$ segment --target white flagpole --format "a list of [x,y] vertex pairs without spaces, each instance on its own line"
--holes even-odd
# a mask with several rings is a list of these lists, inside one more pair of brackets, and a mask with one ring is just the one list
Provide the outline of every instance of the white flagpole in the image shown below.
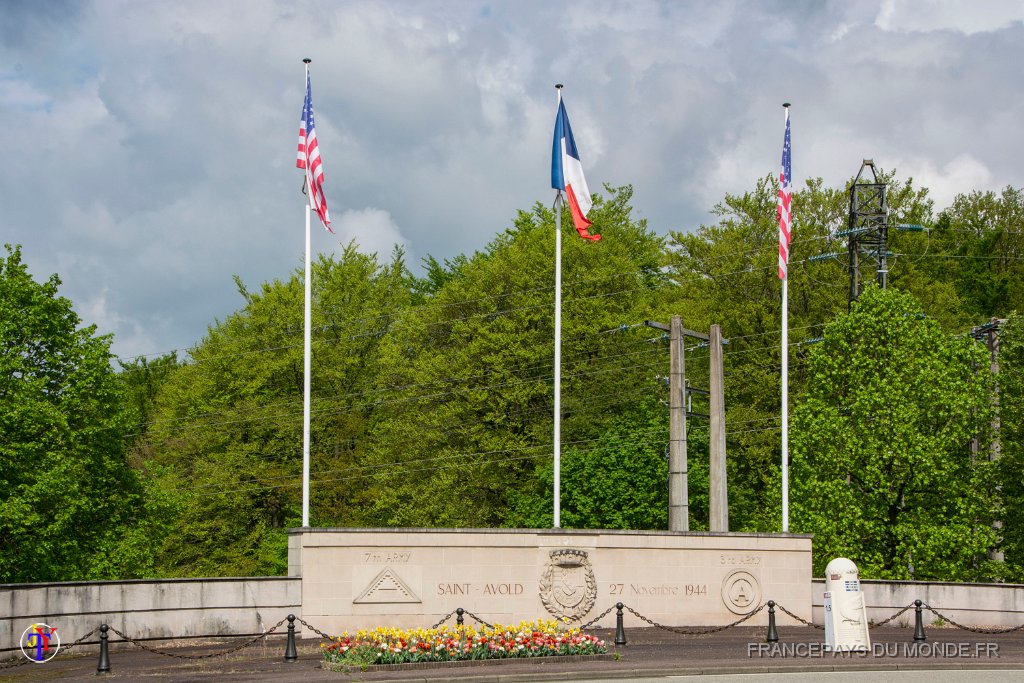
[[[782,530],[785,534],[789,530],[788,453],[788,268],[789,254],[787,248],[787,260],[785,276],[782,281],[782,325],[781,354],[782,358],[781,369],[781,459],[782,487]],[[787,124],[789,115],[789,103],[784,104]],[[790,212],[790,235],[792,235],[792,216]],[[789,182],[792,188],[792,178],[785,178]]]
[[[304,387],[303,410],[303,456],[302,479],[302,527],[309,527],[310,469],[310,423],[311,401],[311,235],[310,200],[313,189],[307,186],[307,200],[305,210],[305,264],[304,287]],[[311,60],[307,58],[303,60],[305,67],[306,83],[309,77],[309,64]],[[302,87],[305,93],[305,82]],[[310,174],[307,168],[307,179]]]
[[[554,453],[553,528],[560,528],[560,394],[561,374],[560,370],[561,352],[561,225],[562,193],[560,188],[555,200],[556,216],[556,252],[555,275],[555,333],[554,366]],[[561,106],[561,84],[556,84],[557,104]]]
[[789,528],[788,468],[788,264],[786,277],[782,281],[782,358],[781,381],[782,385],[781,398],[781,423],[782,459],[781,463],[782,479],[782,532],[788,532]]

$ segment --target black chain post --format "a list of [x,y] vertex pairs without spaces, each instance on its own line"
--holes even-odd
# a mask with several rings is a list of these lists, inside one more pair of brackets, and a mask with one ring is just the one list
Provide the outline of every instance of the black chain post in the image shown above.
[[624,617],[623,612],[624,604],[619,601],[616,605],[616,629],[614,643],[617,646],[623,646],[627,644],[627,641],[624,628]]
[[456,609],[457,620],[456,618],[457,625],[464,625],[464,616],[465,610],[461,607]]
[[775,601],[770,599],[767,603],[768,607],[768,630],[766,640],[769,643],[777,643],[779,640],[776,624]]
[[286,650],[284,656],[284,661],[290,663],[296,662],[298,658],[295,637],[295,620],[296,618],[294,614],[289,614],[287,617],[288,622],[287,631],[287,637]]
[[914,642],[923,642],[927,640],[923,625],[922,602],[920,599],[914,600],[915,610],[915,626],[913,638]]
[[99,660],[97,668],[97,675],[102,674],[109,673],[111,670],[109,655],[108,644],[109,635],[108,634],[109,627],[106,623],[100,625],[100,651]]

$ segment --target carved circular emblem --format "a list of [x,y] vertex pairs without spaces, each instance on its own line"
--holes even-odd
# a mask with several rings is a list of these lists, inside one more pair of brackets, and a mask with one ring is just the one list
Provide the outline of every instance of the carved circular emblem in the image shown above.
[[581,620],[592,608],[597,598],[597,586],[592,567],[585,551],[574,549],[563,549],[550,552],[549,560],[539,584],[541,602],[550,614],[558,618],[567,618],[573,620]]
[[758,579],[747,570],[735,570],[726,576],[722,585],[722,599],[727,608],[735,614],[746,614],[760,605],[761,597],[761,589]]

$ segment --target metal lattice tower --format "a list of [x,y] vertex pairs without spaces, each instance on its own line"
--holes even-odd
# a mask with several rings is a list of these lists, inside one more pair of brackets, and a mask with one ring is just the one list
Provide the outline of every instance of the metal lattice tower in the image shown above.
[[[886,196],[887,184],[879,181],[873,160],[865,159],[850,190],[850,209],[848,229],[838,234],[847,236],[848,242],[849,270],[850,281],[849,302],[856,300],[861,292],[859,271],[862,258],[869,259],[875,263],[878,283],[884,289],[887,285],[888,265],[887,258],[889,254],[887,250],[888,232],[888,208]],[[869,182],[864,173],[866,168],[870,169],[872,178]]]

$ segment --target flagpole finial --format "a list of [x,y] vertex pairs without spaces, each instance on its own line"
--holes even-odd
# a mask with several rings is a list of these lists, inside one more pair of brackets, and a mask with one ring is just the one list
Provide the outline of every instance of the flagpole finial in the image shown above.
[[312,60],[309,58],[304,58],[302,59],[303,63],[308,65]]
[[559,90],[563,88],[564,87],[563,84],[559,83],[556,83],[555,86],[556,89]]
[[788,102],[784,102],[782,106],[788,109],[791,105],[792,104]]

